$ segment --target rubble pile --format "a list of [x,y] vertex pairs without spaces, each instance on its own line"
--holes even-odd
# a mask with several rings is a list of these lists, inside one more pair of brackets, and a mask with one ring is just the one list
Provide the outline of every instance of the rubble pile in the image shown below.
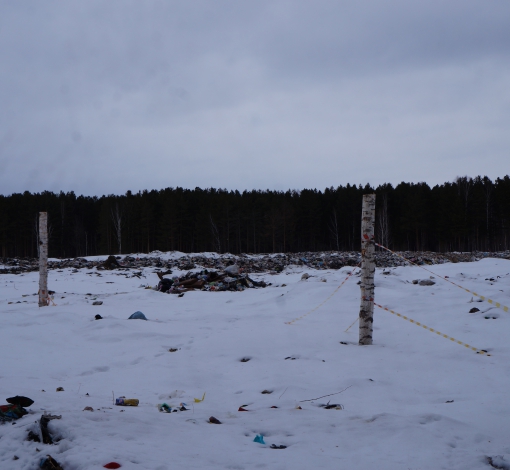
[[[121,270],[128,270],[149,267],[187,271],[199,268],[222,270],[227,266],[234,264],[238,265],[246,273],[255,273],[280,272],[290,265],[319,269],[339,269],[345,266],[357,266],[361,259],[360,252],[313,252],[269,254],[243,254],[239,255],[225,254],[202,254],[186,255],[173,259],[166,259],[163,253],[156,251],[147,256],[110,256],[105,260],[89,260],[82,258],[55,260],[48,261],[48,269],[95,269],[99,271],[112,269]],[[496,252],[455,252],[445,253],[404,251],[398,252],[398,256],[392,253],[378,249],[375,254],[376,266],[381,268],[401,266],[406,264],[402,257],[420,265],[431,265],[452,262],[473,262],[488,257],[510,259],[510,251]],[[39,261],[35,258],[0,258],[0,274],[16,274],[39,270]]]
[[172,278],[164,277],[167,274],[172,274],[171,270],[164,272],[156,272],[160,280],[156,290],[166,293],[184,295],[185,292],[198,289],[204,291],[242,291],[248,288],[254,288],[265,287],[273,284],[262,281],[256,281],[250,278],[246,273],[242,273],[242,269],[237,264],[233,264],[225,268],[223,272],[203,270],[199,272],[188,271],[184,276],[173,276]]

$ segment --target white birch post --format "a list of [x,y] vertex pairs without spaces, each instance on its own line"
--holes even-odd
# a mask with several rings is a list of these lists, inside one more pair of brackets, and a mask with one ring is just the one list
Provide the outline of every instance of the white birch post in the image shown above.
[[48,249],[47,219],[47,212],[39,212],[39,270],[40,274],[39,285],[39,307],[45,306],[49,305],[48,297],[49,297],[47,285],[47,271]]
[[361,301],[359,317],[359,345],[372,345],[373,321],[374,297],[375,250],[374,239],[375,205],[375,194],[363,195],[361,237],[361,254],[362,258],[361,271]]

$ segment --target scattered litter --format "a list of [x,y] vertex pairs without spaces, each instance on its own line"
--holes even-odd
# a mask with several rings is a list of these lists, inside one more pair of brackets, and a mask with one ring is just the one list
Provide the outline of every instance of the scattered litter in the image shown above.
[[98,266],[96,266],[97,269],[101,269],[112,270],[121,267],[115,256],[111,255],[103,262],[103,263]]
[[[104,261],[95,261],[79,258],[48,261],[48,270],[59,270],[67,268],[82,269],[91,269],[95,267],[98,271],[106,269],[116,269],[120,275],[128,275],[127,271],[149,267],[162,267],[169,270],[176,269],[189,271],[197,266],[206,269],[223,269],[224,265],[230,262],[239,267],[240,272],[249,273],[275,273],[282,272],[287,266],[307,266],[311,268],[323,270],[357,266],[362,256],[357,252],[324,251],[326,252],[313,252],[269,254],[260,254],[255,257],[243,254],[239,255],[228,254],[212,257],[201,255],[192,256],[184,255],[180,258],[169,260],[164,260],[157,256],[138,258],[129,255],[119,259],[113,256]],[[379,250],[375,254],[375,266],[384,268],[408,265],[399,255],[419,265],[432,265],[448,263],[471,262],[490,257],[504,259],[510,259],[510,251],[490,252],[454,252],[446,253],[403,251],[394,253]],[[35,271],[39,271],[39,259],[4,258],[0,274],[16,274]],[[100,276],[100,272],[90,272],[90,275],[94,274]]]
[[95,316],[95,320],[103,319],[103,317],[101,315],[97,314]]
[[216,424],[223,424],[220,421],[213,416],[212,415],[209,419],[209,423]]
[[18,405],[25,408],[31,406],[34,402],[33,400],[27,397],[21,396],[14,396],[16,397],[11,397],[6,399],[7,402],[14,405]]
[[224,272],[230,275],[232,275],[234,276],[239,274],[240,270],[238,265],[234,264],[235,265],[228,266],[228,267],[224,269]]
[[92,407],[88,406],[84,408],[83,411],[89,411],[93,412],[94,410]]
[[60,419],[63,417],[60,415],[53,415],[44,413],[41,417],[39,421],[42,438],[42,442],[45,444],[53,444],[54,442],[52,437],[48,429],[48,423],[52,420],[56,419]]
[[18,419],[29,413],[21,406],[14,404],[7,405],[0,405],[0,424],[13,421]]
[[254,442],[259,443],[265,445],[267,444],[264,442],[263,435],[261,435],[257,434],[253,441]]
[[161,400],[165,400],[172,399],[181,398],[185,395],[185,391],[181,390],[175,390],[169,394],[165,394],[159,395],[159,399]]
[[160,412],[171,413],[172,411],[172,407],[167,404],[167,403],[157,404],[158,409]]
[[102,467],[109,469],[117,469],[121,467],[121,465],[119,463],[115,462],[111,462],[106,464]]
[[147,319],[143,313],[139,311],[137,311],[131,315],[128,319],[136,319],[147,320]]
[[251,410],[247,410],[245,407],[249,405],[243,405],[239,407],[238,411],[243,412],[247,412]]
[[197,272],[189,272],[185,275],[180,277],[174,276],[172,279],[162,277],[170,272],[156,272],[160,280],[156,290],[166,293],[177,294],[182,297],[185,292],[198,289],[205,291],[242,291],[247,288],[266,287],[265,281],[256,281],[252,279],[245,274],[241,274],[241,270],[236,266],[234,269],[231,265],[222,272],[204,270]]
[[27,435],[27,439],[25,440],[36,442],[41,442],[40,436],[31,430],[30,429]]
[[122,397],[118,397],[115,401],[115,405],[120,406],[138,406],[139,402],[139,400],[137,399],[128,399],[123,396]]
[[479,308],[474,307],[470,309],[469,312],[470,313],[475,313],[481,310],[477,309]]
[[329,401],[328,404],[320,404],[319,407],[321,407],[325,409],[331,409],[342,410],[344,409],[343,405],[339,404],[329,404]]
[[59,387],[55,390],[58,392],[60,392],[64,391],[64,388],[63,387]]
[[288,447],[284,445],[280,445],[278,446],[274,444],[271,444],[270,448],[273,449],[284,449]]
[[501,456],[489,457],[491,456],[487,457],[487,463],[494,468],[498,469],[499,470],[510,470],[510,464],[505,460],[503,456]]
[[185,407],[186,403],[180,403],[178,407],[171,407],[173,406],[166,404],[168,403],[157,404],[158,411],[168,413],[182,411],[186,411],[189,410]]
[[92,305],[97,306],[102,305],[103,303],[103,301],[94,301],[92,304]]
[[453,400],[448,400],[444,403],[452,403],[455,401]]
[[272,390],[268,390],[266,389],[264,390],[260,393],[265,394],[270,394],[274,392]]
[[63,469],[59,463],[49,455],[47,455],[46,458],[41,459],[40,463],[39,464],[39,468],[43,470],[63,470]]
[[169,352],[175,352],[179,350],[176,348],[171,348],[170,347]]
[[204,392],[202,399],[194,398],[194,402],[196,403],[203,402],[205,398],[206,393]]
[[244,358],[240,359],[241,360],[239,361],[244,363],[249,361],[252,359],[249,357],[242,357]]

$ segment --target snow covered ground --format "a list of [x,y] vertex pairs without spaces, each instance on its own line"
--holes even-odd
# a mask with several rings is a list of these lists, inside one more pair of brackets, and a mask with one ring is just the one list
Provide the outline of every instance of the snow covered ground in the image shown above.
[[[55,291],[55,306],[37,308],[38,273],[0,276],[0,405],[8,397],[21,394],[34,400],[30,414],[15,422],[0,426],[0,469],[37,469],[40,458],[50,453],[66,470],[101,469],[107,462],[116,461],[125,469],[169,470],[174,469],[377,469],[384,470],[491,469],[487,457],[502,468],[510,467],[510,314],[436,277],[434,286],[412,285],[412,280],[430,278],[430,274],[417,267],[399,267],[376,272],[376,302],[490,354],[484,356],[380,309],[375,309],[374,346],[357,346],[358,324],[345,331],[358,316],[360,295],[355,275],[322,307],[289,325],[285,324],[311,311],[331,295],[352,268],[324,272],[292,267],[280,274],[252,276],[274,284],[264,289],[248,289],[243,292],[188,292],[181,298],[141,287],[158,283],[153,268],[145,268],[141,280],[124,271],[102,271],[100,277],[90,270],[49,272],[49,288]],[[510,261],[488,258],[478,262],[432,266],[434,272],[505,305],[510,305]],[[63,416],[50,422],[50,431],[62,440],[52,446],[25,440],[44,411]],[[139,407],[113,406],[112,395],[140,399]],[[158,411],[157,405],[164,402],[177,407],[182,401],[189,410],[166,414]],[[149,320],[127,320],[138,309]],[[342,405],[342,409],[320,407],[329,403]],[[254,442],[256,435],[262,435],[266,445]],[[211,415],[223,424],[209,424]],[[271,444],[288,446],[284,449],[271,449]],[[104,301],[102,306],[92,306],[95,299]],[[305,271],[313,277],[300,280]],[[468,313],[475,306],[481,311]]]

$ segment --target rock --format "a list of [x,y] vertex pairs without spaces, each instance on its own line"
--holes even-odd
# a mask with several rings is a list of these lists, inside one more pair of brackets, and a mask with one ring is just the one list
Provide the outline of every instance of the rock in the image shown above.
[[209,419],[209,423],[216,424],[223,424],[220,421],[213,416],[212,415]]
[[103,303],[103,301],[94,301],[92,305],[96,306],[97,305],[102,305]]
[[435,284],[435,282],[429,279],[423,279],[425,280],[420,280],[418,284],[421,286],[430,286]]
[[469,312],[470,313],[475,313],[481,310],[477,309],[479,308],[474,307],[470,309]]
[[306,280],[311,276],[307,273],[304,273],[301,277],[301,280]]

